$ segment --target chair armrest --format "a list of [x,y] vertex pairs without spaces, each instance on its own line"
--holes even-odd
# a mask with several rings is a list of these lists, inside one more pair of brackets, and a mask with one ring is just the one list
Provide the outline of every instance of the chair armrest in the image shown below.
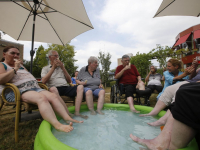
[[[5,87],[2,92],[2,99],[5,103],[16,104],[17,101],[20,101],[20,97],[21,98],[19,89],[13,84],[11,83],[7,83],[6,82]],[[7,89],[9,89],[13,91],[15,96],[15,102],[8,102],[5,97],[5,94]]]
[[48,87],[44,84],[40,82],[38,82],[38,85],[43,89],[49,90],[48,89]]

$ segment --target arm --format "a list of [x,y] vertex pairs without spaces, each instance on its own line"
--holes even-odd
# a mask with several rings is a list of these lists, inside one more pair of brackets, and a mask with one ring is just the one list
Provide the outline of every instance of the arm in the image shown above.
[[118,79],[123,75],[124,71],[131,68],[129,65],[126,65],[122,70],[115,75],[115,79]]
[[138,83],[142,81],[141,78],[141,76],[138,76],[137,79],[138,79]]
[[[11,70],[7,72],[6,71],[2,63],[0,63],[0,84],[4,84],[8,82],[14,77],[15,73],[16,70],[16,73],[20,67],[21,62],[22,61],[18,60],[15,62],[15,66],[14,69]],[[13,70],[15,69],[15,71]]]
[[42,83],[46,84],[49,80],[51,77],[51,76],[53,73],[56,67],[57,66],[53,65],[50,70],[50,71],[46,73],[44,69],[44,67],[41,74],[46,74],[46,75],[42,77]]
[[149,77],[151,74],[151,70],[145,79],[146,84],[149,80]]
[[[60,66],[61,68],[62,69],[66,79],[68,83],[69,83],[73,82],[71,81],[71,77],[68,73],[63,64]],[[61,67],[61,66],[62,66],[63,67]]]

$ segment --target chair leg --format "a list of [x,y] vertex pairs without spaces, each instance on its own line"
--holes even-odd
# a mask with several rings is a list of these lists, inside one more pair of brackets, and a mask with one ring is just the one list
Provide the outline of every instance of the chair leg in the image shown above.
[[18,100],[16,106],[16,111],[15,126],[15,143],[18,143],[19,141],[19,124],[21,116],[21,104],[20,100]]

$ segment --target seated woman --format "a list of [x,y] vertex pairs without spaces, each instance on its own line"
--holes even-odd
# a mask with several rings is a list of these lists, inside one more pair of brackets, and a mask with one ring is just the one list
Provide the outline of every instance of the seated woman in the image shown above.
[[75,71],[74,75],[76,76],[71,78],[72,82],[73,85],[77,85],[76,80],[78,76],[78,71]]
[[155,66],[150,66],[150,71],[148,75],[146,76],[145,80],[146,84],[148,81],[147,87],[151,89],[151,93],[153,93],[154,89],[155,90],[159,93],[162,91],[163,87],[161,83],[162,80],[164,80],[164,75],[162,78],[162,75],[158,73],[156,73],[157,69]]
[[[3,56],[2,60],[0,64],[0,91],[1,93],[4,87],[3,84],[7,83],[11,83],[17,86],[20,91],[22,101],[33,104],[37,105],[39,109],[40,113],[44,120],[48,121],[54,128],[60,131],[67,132],[73,131],[72,122],[81,123],[84,121],[78,121],[73,119],[68,115],[66,106],[63,105],[61,97],[60,97],[56,94],[50,92],[40,88],[37,82],[37,81],[24,67],[21,60],[19,60],[20,53],[18,49],[19,48],[17,48],[13,46],[9,46],[4,48],[3,52]],[[71,121],[69,125],[65,125],[60,123],[57,119],[55,114],[54,111],[59,115],[67,122]],[[6,94],[6,99],[9,101],[14,101],[15,97],[13,92],[10,92]]]
[[77,80],[76,80],[78,84],[83,85],[84,85],[84,92],[88,108],[90,110],[91,114],[92,115],[96,115],[96,113],[94,110],[93,99],[93,95],[96,97],[98,97],[97,112],[98,113],[102,115],[104,115],[105,114],[101,111],[103,107],[104,103],[105,93],[105,89],[104,91],[103,86],[101,83],[100,75],[100,71],[98,67],[98,60],[96,57],[92,56],[88,59],[88,65],[84,67],[82,67],[78,75],[78,76]]
[[168,149],[170,150],[174,150],[186,147],[195,136],[198,146],[200,146],[200,139],[199,141],[200,133],[200,117],[199,113],[200,113],[199,109],[200,103],[199,99],[200,95],[199,88],[200,90],[200,83],[198,82],[196,83],[190,83],[182,85],[179,89],[176,94],[176,101],[174,106],[172,107],[171,112],[169,110],[169,116],[163,130],[162,131],[156,138],[148,140],[149,139],[141,139],[137,137],[130,134],[131,139],[134,141],[153,150],[155,149],[164,150]]
[[171,85],[173,84],[173,80],[178,79],[187,79],[189,74],[191,74],[194,70],[194,68],[193,67],[185,69],[185,71],[184,73],[178,70],[182,68],[182,64],[179,60],[175,59],[170,59],[167,64],[167,71],[164,72],[165,79],[165,83],[164,87],[162,91],[158,96],[158,100],[153,110],[148,114],[143,114],[139,116],[151,116],[156,115],[162,110],[168,106],[171,102],[176,92],[180,86],[181,85],[186,83],[184,82],[188,83],[189,82],[185,81]]

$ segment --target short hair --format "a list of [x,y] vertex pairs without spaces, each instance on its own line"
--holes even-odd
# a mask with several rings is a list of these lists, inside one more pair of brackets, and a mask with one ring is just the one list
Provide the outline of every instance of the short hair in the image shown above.
[[151,67],[150,65],[150,70],[152,66],[153,68],[154,66],[155,71],[157,71],[157,67],[152,65]]
[[98,62],[98,58],[94,56],[90,56],[88,60],[88,64],[91,63],[96,62],[94,61]]
[[182,69],[183,64],[182,61],[178,60],[179,59],[171,58],[173,59],[169,59],[168,62],[170,62],[174,67],[177,66],[178,66],[178,69]]
[[122,59],[126,58],[130,58],[129,59],[131,58],[127,55],[123,55],[122,58]]
[[50,50],[48,53],[48,56],[51,56],[53,52],[58,52],[54,50]]

